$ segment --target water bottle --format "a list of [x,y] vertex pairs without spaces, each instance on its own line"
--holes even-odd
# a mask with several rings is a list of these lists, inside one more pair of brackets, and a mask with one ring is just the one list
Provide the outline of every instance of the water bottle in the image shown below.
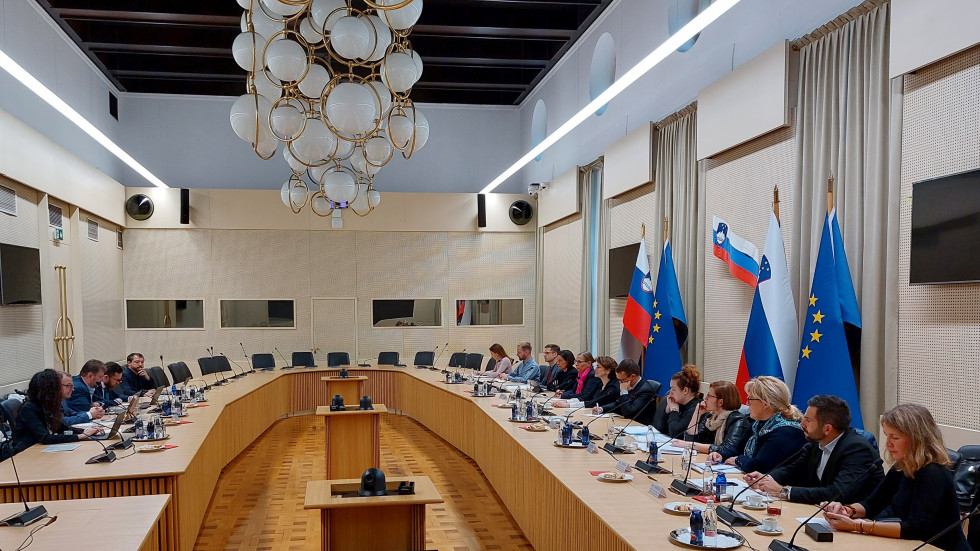
[[445,382],[447,383],[451,383],[452,381],[452,376],[451,372],[447,372],[445,375]]
[[172,421],[175,425],[180,423],[180,417],[182,413],[182,406],[180,400],[175,400],[172,407]]
[[134,427],[136,439],[146,439],[144,424],[141,418],[137,417],[134,423]]
[[715,501],[709,496],[706,501],[706,508],[703,514],[703,526],[704,532],[703,537],[704,541],[703,545],[706,547],[715,547],[717,544],[717,517]]
[[721,503],[723,497],[726,492],[727,486],[727,478],[724,472],[719,472],[715,481],[715,498],[718,503]]
[[475,396],[479,396],[480,394],[480,384],[479,382],[475,382],[473,386],[473,395]]
[[589,429],[587,425],[583,425],[580,431],[580,438],[583,446],[588,446],[590,441],[590,433]]
[[646,438],[648,450],[650,457],[650,461],[656,465],[657,459],[654,455],[656,448],[656,432],[652,426],[648,426],[646,434]]
[[177,388],[175,384],[171,386],[171,396],[174,397],[175,400],[177,396]]
[[703,477],[702,482],[703,486],[702,491],[702,495],[712,496],[716,494],[714,485],[715,479],[713,470],[709,461],[705,461],[705,468],[703,472]]
[[573,428],[571,424],[566,421],[562,427],[561,432],[561,444],[564,446],[570,446],[572,441],[572,434]]
[[693,508],[693,509],[690,515],[690,545],[703,546],[704,544],[704,521],[702,511],[698,508]]
[[529,400],[526,407],[526,413],[527,421],[535,421],[536,417],[534,409],[534,404],[533,400]]
[[690,465],[692,460],[692,450],[689,448],[684,448],[682,452],[682,456],[681,471],[686,473],[690,469]]
[[519,421],[527,421],[527,411],[525,403],[523,399],[518,399],[516,402],[518,411]]
[[514,398],[517,400],[521,399],[522,397],[522,393],[520,388],[517,388],[514,394]]
[[518,409],[518,404],[516,401],[512,403],[512,415],[511,419],[514,421],[518,421],[519,420]]

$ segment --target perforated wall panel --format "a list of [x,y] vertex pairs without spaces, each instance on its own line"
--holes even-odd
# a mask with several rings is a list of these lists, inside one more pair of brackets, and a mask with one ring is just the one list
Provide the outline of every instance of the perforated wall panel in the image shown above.
[[583,240],[583,222],[579,214],[567,222],[559,223],[545,229],[544,238],[543,293],[543,306],[542,333],[545,343],[556,343],[565,348],[576,351],[584,350],[581,326],[582,295],[581,291]]
[[[641,224],[647,220],[652,219],[656,205],[655,184],[647,184],[616,197],[609,199],[610,249],[639,242],[641,234]],[[623,328],[622,320],[626,302],[626,298],[609,298],[609,334],[610,340],[608,349],[613,358],[618,354]],[[659,248],[663,245],[656,236],[661,235],[651,227],[647,227],[645,243],[648,252]],[[648,262],[654,262],[648,258]]]
[[[85,361],[90,358],[97,358],[104,361],[121,359],[126,354],[122,295],[123,297],[123,251],[117,248],[114,240],[105,239],[100,241],[81,239],[78,244],[81,248],[80,263],[83,332]],[[111,235],[118,228],[104,220],[96,221]],[[83,218],[95,219],[86,214]]]
[[[899,336],[898,403],[915,402],[927,405],[939,423],[977,430],[980,426],[976,405],[977,380],[980,375],[980,283],[908,286],[909,276],[912,183],[980,168],[980,47],[975,47],[905,77],[901,180],[902,190],[899,259]],[[966,384],[940,384],[948,381],[964,381]]]
[[780,210],[785,249],[790,250],[788,240],[794,222],[791,218],[794,188],[796,150],[793,131],[790,127],[764,136],[705,161],[706,165],[705,193],[706,221],[703,237],[705,241],[705,353],[702,373],[705,381],[725,380],[735,381],[754,290],[730,274],[727,264],[713,255],[712,215],[725,220],[736,234],[752,242],[762,255],[772,206],[773,188],[778,185],[780,192]]
[[[313,344],[318,350],[315,355],[317,365],[327,365],[327,353],[332,352],[347,352],[350,356],[352,362],[356,363],[359,358],[356,354],[356,335],[355,298],[347,299],[314,299],[312,303],[313,307]],[[359,355],[366,358],[376,357],[376,353],[372,355]]]

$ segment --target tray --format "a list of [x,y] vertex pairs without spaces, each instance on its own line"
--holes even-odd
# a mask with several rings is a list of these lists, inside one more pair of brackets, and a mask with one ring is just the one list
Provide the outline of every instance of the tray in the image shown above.
[[690,528],[685,527],[671,531],[668,535],[668,540],[677,545],[698,549],[735,549],[741,546],[744,542],[743,538],[733,532],[719,530],[716,539],[715,545],[711,546],[701,545],[695,545],[690,542]]

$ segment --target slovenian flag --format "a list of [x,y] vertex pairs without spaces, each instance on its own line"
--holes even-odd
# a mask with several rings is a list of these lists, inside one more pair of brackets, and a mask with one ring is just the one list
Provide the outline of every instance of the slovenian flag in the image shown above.
[[797,363],[798,326],[795,303],[790,282],[781,228],[775,214],[771,213],[763,254],[736,379],[736,385],[744,401],[746,397],[744,386],[749,379],[764,375],[774,376],[784,380],[791,391],[794,387]]
[[669,381],[674,374],[681,370],[682,366],[679,350],[686,340],[688,333],[688,328],[673,262],[669,241],[665,241],[658,272],[658,276],[653,304],[653,317],[649,331],[646,353],[643,366],[643,378],[655,380],[661,383],[659,395],[664,396],[670,391]]
[[713,252],[715,256],[726,262],[732,275],[754,288],[757,283],[757,276],[759,272],[758,249],[754,244],[736,235],[724,220],[713,216],[714,240]]
[[641,240],[623,318],[623,331],[620,345],[619,360],[630,358],[639,361],[646,344],[652,317],[653,301],[653,288],[649,266],[649,260],[646,252],[644,240]]

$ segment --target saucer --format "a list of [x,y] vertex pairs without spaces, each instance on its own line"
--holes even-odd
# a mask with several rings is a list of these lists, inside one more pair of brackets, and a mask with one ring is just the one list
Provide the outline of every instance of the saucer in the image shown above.
[[783,530],[781,527],[777,527],[777,529],[773,531],[769,531],[762,529],[761,525],[753,528],[755,532],[763,535],[776,536],[783,534]]
[[765,510],[767,509],[767,505],[763,504],[756,506],[750,505],[746,502],[745,502],[740,505],[746,509],[758,511],[761,510]]

